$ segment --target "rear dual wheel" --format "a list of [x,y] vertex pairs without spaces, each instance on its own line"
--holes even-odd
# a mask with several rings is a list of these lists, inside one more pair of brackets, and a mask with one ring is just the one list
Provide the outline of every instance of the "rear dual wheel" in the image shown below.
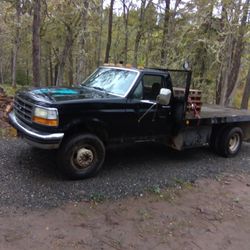
[[94,176],[99,171],[103,164],[105,156],[105,147],[103,143],[97,136],[90,134],[80,134],[72,137],[63,142],[61,147],[58,152],[58,164],[59,166],[69,178],[74,179],[82,179]]
[[217,133],[214,133],[211,137],[210,145],[215,152],[225,157],[232,157],[236,155],[237,155],[241,148],[243,136],[243,132],[241,128],[237,127],[227,127],[229,128],[219,129],[218,128]]

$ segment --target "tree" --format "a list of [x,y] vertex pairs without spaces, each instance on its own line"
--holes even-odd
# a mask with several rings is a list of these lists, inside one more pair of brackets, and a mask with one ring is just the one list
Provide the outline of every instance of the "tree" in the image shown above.
[[[77,80],[78,82],[82,82],[85,76],[86,68],[86,51],[85,45],[86,47],[87,31],[87,18],[89,5],[89,1],[87,0],[82,0],[81,21],[81,26],[80,45],[80,52],[77,70]],[[71,85],[73,82],[73,75],[72,77],[73,72],[72,68],[73,60],[71,59],[72,57],[72,49],[69,51],[71,52],[70,55],[71,62],[69,66],[70,66],[70,75],[71,73],[70,79]]]
[[[4,83],[3,68],[3,64],[1,59],[0,62],[0,80],[2,85]],[[3,52],[1,48],[0,49],[0,58],[3,58]]]
[[33,21],[33,30],[32,48],[33,64],[33,82],[34,86],[39,86],[40,84],[40,67],[41,53],[40,48],[41,50],[40,39],[41,19],[41,4],[40,0],[34,0]]
[[140,41],[142,37],[143,33],[143,24],[145,13],[146,0],[141,0],[140,12],[139,17],[139,22],[136,35],[134,46],[134,54],[133,65],[136,66],[137,66],[138,56],[138,52]]
[[128,48],[129,34],[128,25],[129,19],[130,9],[132,5],[132,1],[127,2],[126,0],[122,0],[123,12],[124,31],[124,52],[123,50],[124,58],[124,64],[127,64],[128,58]]
[[56,86],[63,84],[64,72],[65,64],[74,43],[74,42],[78,35],[78,34],[79,33],[74,31],[74,27],[78,25],[80,18],[79,14],[78,16],[75,17],[71,24],[65,23],[65,25],[67,32],[63,49],[61,55],[60,54],[59,59],[58,72],[56,82]]
[[112,34],[113,18],[113,12],[114,4],[114,0],[111,0],[110,3],[109,15],[108,30],[108,35],[106,49],[105,58],[104,62],[107,63],[109,62],[110,51],[112,40]]
[[[246,32],[246,28],[248,15],[249,7],[250,0],[246,0],[241,11],[241,0],[237,4],[234,12],[231,12],[232,16],[232,24],[231,29],[225,37],[224,42],[223,55],[222,60],[218,77],[217,84],[217,95],[216,102],[221,105],[228,105],[232,99],[234,92],[237,87],[237,83],[239,75],[240,67],[241,63],[241,59],[244,49],[244,36]],[[239,22],[240,23],[237,30],[232,30],[236,28]],[[242,17],[240,21],[239,21],[241,12],[242,13]],[[225,10],[227,6],[224,5],[223,9]],[[225,20],[229,21],[227,16],[226,16]],[[231,4],[231,10],[232,8],[232,2]],[[224,32],[226,31],[224,28]]]
[[165,6],[164,20],[163,31],[162,40],[161,57],[161,65],[165,65],[166,64],[167,54],[167,45],[169,37],[168,35],[168,31],[170,16],[170,0],[164,0]]
[[[249,8],[249,0],[192,0],[188,1],[174,0],[144,0],[140,1],[130,0],[109,1],[97,0],[1,0],[0,4],[0,57],[0,82],[16,84],[32,84],[33,77],[35,83],[56,85],[67,83],[71,84],[75,81],[80,82],[104,61],[109,61],[111,56],[114,63],[122,60],[126,63],[138,64],[148,66],[175,68],[180,68],[186,59],[191,62],[193,73],[193,87],[203,90],[203,101],[211,103],[215,102],[227,104],[233,97],[238,87],[242,87],[248,69],[249,53],[246,49],[248,41],[248,22],[246,13]],[[40,31],[36,28],[39,15],[35,15],[39,7],[40,2]],[[31,28],[34,23],[34,35]],[[40,74],[40,80],[35,78]],[[35,50],[33,54],[33,41]]]
[[101,57],[102,45],[102,41],[103,25],[103,0],[101,0],[100,3],[98,10],[99,20],[99,25],[100,29],[99,27],[98,42],[98,46],[97,57],[97,61],[96,65],[99,66],[101,62]]
[[13,46],[12,55],[12,87],[16,88],[16,70],[17,58],[20,45],[20,37],[21,19],[20,21],[21,15],[21,2],[20,0],[16,0],[15,3],[16,12],[15,19],[15,34]]
[[[64,81],[65,68],[67,61],[71,61],[71,65],[68,64],[68,67],[73,67],[73,60],[70,59],[71,55],[75,40],[76,40],[80,32],[81,26],[82,14],[79,10],[75,8],[75,4],[79,3],[70,0],[66,0],[62,5],[59,2],[58,9],[60,17],[58,17],[59,21],[58,25],[62,25],[63,36],[59,35],[63,42],[63,46],[60,46],[61,50],[60,51],[58,47],[55,51],[55,53],[57,60],[55,72],[55,80],[56,86],[62,85]],[[73,78],[71,74],[71,78]]]
[[241,108],[244,109],[248,109],[248,105],[250,94],[250,66],[249,68],[247,78],[243,94],[243,96],[241,104]]

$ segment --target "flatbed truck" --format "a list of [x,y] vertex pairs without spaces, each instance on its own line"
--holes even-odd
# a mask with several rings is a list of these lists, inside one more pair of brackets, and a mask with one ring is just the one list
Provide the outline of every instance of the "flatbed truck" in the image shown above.
[[150,68],[137,69],[120,66],[101,66],[80,85],[73,87],[51,87],[33,88],[20,91],[15,95],[13,111],[9,115],[9,121],[22,137],[35,147],[46,149],[57,149],[57,164],[69,178],[80,179],[91,177],[98,173],[104,163],[107,146],[112,144],[146,142],[152,141],[163,144],[178,150],[209,145],[214,152],[225,157],[233,157],[239,152],[243,141],[250,139],[250,112],[246,110],[240,110],[212,105],[203,105],[197,106],[195,102],[190,99],[191,92],[190,87],[192,74],[191,70],[174,70]]

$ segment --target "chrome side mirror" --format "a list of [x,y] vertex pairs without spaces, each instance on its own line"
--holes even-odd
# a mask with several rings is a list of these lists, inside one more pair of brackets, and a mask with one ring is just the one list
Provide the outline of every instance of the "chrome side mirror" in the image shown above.
[[188,61],[185,61],[183,65],[183,69],[187,71],[190,71],[191,70],[191,66]]
[[161,88],[160,93],[157,97],[157,100],[158,104],[165,105],[169,105],[171,97],[172,92],[170,92],[172,91],[166,88]]

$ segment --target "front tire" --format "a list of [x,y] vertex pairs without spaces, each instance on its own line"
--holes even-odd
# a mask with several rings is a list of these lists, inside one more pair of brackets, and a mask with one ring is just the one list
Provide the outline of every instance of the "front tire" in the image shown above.
[[97,136],[90,134],[79,134],[65,140],[62,145],[58,152],[58,164],[65,174],[71,179],[82,179],[91,177],[97,174],[101,168],[103,164],[105,157],[105,147],[103,143]]

